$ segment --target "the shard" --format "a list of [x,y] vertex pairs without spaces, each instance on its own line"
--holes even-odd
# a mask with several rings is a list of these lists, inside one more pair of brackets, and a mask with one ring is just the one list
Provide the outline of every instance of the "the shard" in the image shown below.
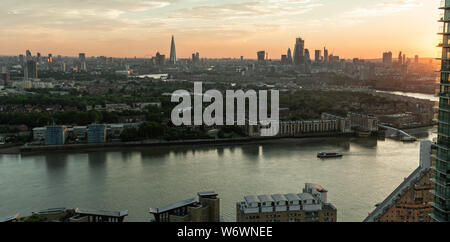
[[172,36],[171,46],[170,55],[170,63],[172,64],[176,64],[176,50],[175,45],[174,36]]

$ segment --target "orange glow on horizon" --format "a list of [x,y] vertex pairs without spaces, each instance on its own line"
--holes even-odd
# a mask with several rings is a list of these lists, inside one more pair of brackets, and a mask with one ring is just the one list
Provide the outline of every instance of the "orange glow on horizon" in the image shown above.
[[[69,56],[77,56],[79,52],[87,53],[87,56],[136,57],[140,58],[154,56],[157,51],[169,56],[171,35],[175,35],[175,39],[178,58],[190,58],[192,53],[199,52],[201,57],[214,58],[238,58],[242,56],[249,59],[255,59],[257,50],[265,50],[271,59],[280,59],[281,54],[286,54],[288,47],[293,50],[296,36],[305,39],[305,48],[309,48],[312,58],[316,49],[322,50],[326,46],[330,53],[345,58],[380,59],[384,51],[392,51],[395,57],[400,50],[409,57],[436,57],[439,50],[436,46],[437,35],[439,24],[437,20],[439,16],[439,1],[419,0],[401,0],[394,3],[388,1],[382,4],[369,2],[368,6],[373,8],[362,9],[352,0],[347,2],[354,4],[339,15],[327,17],[314,18],[315,14],[328,7],[324,1],[317,0],[312,2],[322,2],[322,5],[311,5],[309,12],[297,14],[307,14],[302,21],[272,17],[273,23],[265,23],[257,16],[237,21],[216,19],[212,16],[207,15],[199,19],[193,18],[188,11],[184,10],[182,17],[165,19],[159,23],[151,23],[150,27],[141,27],[144,18],[120,20],[127,24],[118,28],[120,14],[112,11],[104,16],[97,16],[92,20],[103,21],[97,26],[87,25],[79,29],[58,25],[57,19],[52,19],[46,26],[30,22],[23,22],[24,28],[7,28],[0,31],[0,55],[16,55],[24,53],[28,49],[35,53]],[[76,18],[80,13],[74,11],[68,21]],[[92,15],[81,15],[86,19]],[[234,6],[224,6],[220,8],[230,8]],[[43,18],[40,14],[36,19]],[[13,15],[8,12],[7,17]]]

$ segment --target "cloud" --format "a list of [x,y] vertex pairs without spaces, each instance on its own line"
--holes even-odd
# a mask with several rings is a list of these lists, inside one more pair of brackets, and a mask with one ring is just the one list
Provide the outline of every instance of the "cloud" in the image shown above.
[[[22,1],[2,0],[2,7],[0,10],[0,18],[3,27],[0,31],[7,32],[5,31],[13,32],[17,29],[32,32],[37,29],[44,31],[70,31],[74,32],[83,31],[114,31],[128,27],[140,25],[127,18],[127,14],[137,13],[162,8],[170,5],[174,0],[110,0],[106,1],[94,0],[56,0],[27,0]],[[148,22],[141,22],[148,27]]]
[[424,4],[416,0],[395,0],[393,1],[386,1],[378,3],[373,6],[368,7],[364,8],[360,7],[348,12],[344,13],[343,17],[349,20],[353,20],[357,22],[361,21],[361,19],[371,17],[376,17],[390,15],[409,10],[415,8],[420,7]]
[[322,5],[313,0],[264,0],[260,1],[251,1],[239,3],[233,3],[210,5],[205,5],[181,9],[177,11],[170,18],[196,19],[200,19],[209,21],[214,20],[222,20],[245,19],[256,18],[279,17],[283,17],[302,14],[310,11],[314,8]]

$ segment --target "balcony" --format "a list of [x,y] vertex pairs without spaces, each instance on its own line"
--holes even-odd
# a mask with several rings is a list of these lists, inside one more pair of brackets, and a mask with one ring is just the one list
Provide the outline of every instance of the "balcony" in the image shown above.
[[438,222],[448,222],[447,218],[445,218],[441,216],[437,215],[434,213],[428,215],[435,221]]
[[[438,22],[450,22],[450,17],[448,13],[447,14],[447,10],[445,13],[441,13],[439,18]],[[445,7],[449,9],[450,9],[450,7]]]
[[439,173],[444,175],[448,175],[450,171],[450,168],[448,166],[444,165],[441,164],[443,163],[447,163],[440,160],[439,159],[433,167],[432,165],[432,169]]
[[432,202],[430,203],[432,207],[439,211],[440,212],[438,213],[447,214],[448,217],[448,215],[450,211],[449,212],[448,207],[445,206],[445,204],[433,202]]
[[431,193],[436,196],[442,199],[443,200],[444,200],[448,201],[450,198],[450,191],[448,189],[444,189],[438,188],[435,190],[431,190]]
[[439,9],[450,9],[450,1],[448,0],[441,0]]
[[450,182],[448,182],[448,180],[443,178],[435,177],[431,179],[432,182],[441,186],[450,186]]

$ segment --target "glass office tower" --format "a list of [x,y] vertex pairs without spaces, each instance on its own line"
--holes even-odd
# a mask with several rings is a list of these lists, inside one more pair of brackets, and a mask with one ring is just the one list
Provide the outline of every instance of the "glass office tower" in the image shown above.
[[450,200],[450,181],[449,177],[450,165],[449,167],[450,159],[450,78],[449,80],[450,72],[450,0],[442,0],[440,7],[442,11],[439,21],[441,25],[439,33],[442,37],[442,41],[439,45],[442,49],[441,65],[439,90],[438,95],[440,98],[438,118],[438,129],[437,152],[435,156],[435,162],[434,166],[435,174],[433,179],[434,185],[433,193],[434,195],[434,200],[432,203],[433,209],[432,218],[437,221],[444,222],[449,222]]

